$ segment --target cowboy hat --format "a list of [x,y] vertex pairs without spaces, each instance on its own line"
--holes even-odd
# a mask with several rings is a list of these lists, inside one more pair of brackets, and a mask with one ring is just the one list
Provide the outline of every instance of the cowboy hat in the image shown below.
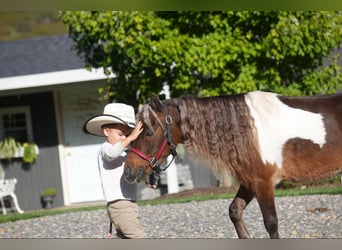
[[98,136],[104,136],[103,132],[102,127],[107,124],[122,124],[126,125],[131,128],[135,128],[135,115],[134,108],[129,105],[121,103],[109,103],[104,108],[103,114],[94,116],[86,121],[84,126],[84,130],[89,133]]

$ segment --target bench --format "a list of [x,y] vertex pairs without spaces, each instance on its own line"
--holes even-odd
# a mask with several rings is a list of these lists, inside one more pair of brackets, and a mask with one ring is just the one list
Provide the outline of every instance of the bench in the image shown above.
[[17,182],[17,179],[15,178],[12,179],[0,179],[0,203],[2,207],[2,210],[3,214],[7,214],[6,206],[4,201],[4,197],[9,196],[12,198],[13,203],[14,207],[18,213],[24,213],[24,211],[19,208],[17,197],[14,191],[15,191],[15,186]]

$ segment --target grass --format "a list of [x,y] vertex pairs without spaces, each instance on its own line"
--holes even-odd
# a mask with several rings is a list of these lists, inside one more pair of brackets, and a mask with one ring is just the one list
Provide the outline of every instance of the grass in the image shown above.
[[[28,211],[22,214],[14,213],[10,213],[6,215],[0,215],[0,224],[4,223],[41,217],[46,216],[83,211],[92,211],[101,209],[105,209],[105,205],[87,205],[89,206],[75,207],[71,208],[69,207],[57,208],[45,210],[40,210]],[[278,197],[290,196],[307,195],[311,195],[324,194],[333,195],[342,194],[342,185],[337,185],[335,186],[331,186],[315,187],[303,189],[298,188],[286,189],[280,189],[275,191],[275,196]],[[171,204],[180,203],[184,203],[194,201],[200,201],[218,199],[228,199],[233,198],[236,194],[213,194],[211,195],[205,195],[199,196],[185,197],[170,199],[159,199],[139,201],[138,203],[140,206],[149,205]]]
[[39,210],[29,211],[22,213],[24,214],[14,213],[9,213],[6,215],[0,215],[0,224],[3,223],[12,222],[20,220],[23,220],[35,218],[46,216],[56,215],[59,214],[76,212],[83,211],[91,211],[101,209],[105,209],[105,205],[94,205],[92,206],[88,206],[73,208],[68,207]]

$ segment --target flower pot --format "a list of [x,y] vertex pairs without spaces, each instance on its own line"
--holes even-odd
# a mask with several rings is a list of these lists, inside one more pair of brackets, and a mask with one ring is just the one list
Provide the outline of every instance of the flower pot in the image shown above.
[[43,208],[50,209],[52,206],[53,198],[55,197],[51,196],[42,196],[41,199],[41,203],[42,201]]

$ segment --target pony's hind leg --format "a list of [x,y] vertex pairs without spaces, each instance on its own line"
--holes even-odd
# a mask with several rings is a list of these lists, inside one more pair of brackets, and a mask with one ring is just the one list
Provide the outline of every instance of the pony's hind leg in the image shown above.
[[252,192],[244,187],[243,185],[240,185],[239,189],[234,199],[230,205],[229,208],[229,214],[230,218],[233,223],[239,238],[249,238],[249,234],[242,219],[243,211],[249,203],[253,198],[254,196]]
[[259,184],[255,194],[261,210],[264,222],[265,227],[267,231],[269,234],[270,238],[279,238],[278,227],[278,221],[274,200],[274,191],[273,184],[270,182],[263,182]]

